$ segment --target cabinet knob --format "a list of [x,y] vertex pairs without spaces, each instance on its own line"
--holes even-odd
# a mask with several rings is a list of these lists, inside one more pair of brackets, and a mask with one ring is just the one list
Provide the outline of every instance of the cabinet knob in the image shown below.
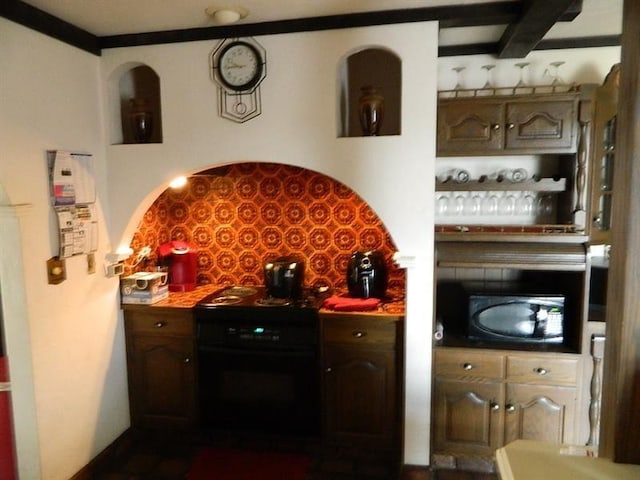
[[464,363],[463,365],[463,369],[468,371],[473,369],[474,367],[474,365],[470,363]]
[[166,325],[165,322],[162,322],[160,321],[155,323],[155,327],[160,328],[164,327]]
[[491,129],[495,131],[500,130],[501,127],[500,124],[492,124],[491,127]]
[[355,338],[364,338],[362,337],[366,336],[366,332],[358,331],[356,331],[352,333],[352,336]]
[[506,410],[508,413],[512,413],[516,411],[516,409],[515,405],[511,404],[507,404],[506,406]]
[[495,402],[491,402],[491,403],[490,407],[492,411],[498,411],[500,410],[500,406],[499,404]]
[[534,368],[534,372],[542,376],[547,375],[548,371],[547,369],[540,367],[535,369]]
[[330,373],[332,372],[332,368],[331,367],[327,367],[325,370],[326,373]]
[[191,358],[189,357],[187,357],[184,359],[184,363],[187,364],[191,362]]
[[508,125],[507,123],[507,127],[510,131],[511,130],[515,128],[515,124],[513,123],[509,123]]

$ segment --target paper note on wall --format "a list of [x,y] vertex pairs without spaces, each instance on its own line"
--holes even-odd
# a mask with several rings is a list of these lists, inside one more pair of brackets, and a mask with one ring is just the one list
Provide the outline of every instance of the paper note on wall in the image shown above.
[[54,206],[60,206],[95,203],[95,183],[93,175],[92,154],[56,150],[48,152],[48,159],[52,202]]
[[61,206],[55,207],[59,228],[59,243],[60,247],[59,258],[67,258],[75,255],[91,253],[97,251],[98,239],[98,229],[94,205],[88,204],[63,207]]

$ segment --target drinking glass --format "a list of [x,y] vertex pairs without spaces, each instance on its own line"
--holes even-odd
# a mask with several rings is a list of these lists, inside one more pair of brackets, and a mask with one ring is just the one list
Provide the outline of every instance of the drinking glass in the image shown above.
[[444,216],[448,214],[449,201],[446,195],[439,195],[436,201],[436,212],[438,216]]
[[515,206],[516,200],[513,194],[503,196],[498,203],[498,213],[501,215],[510,215],[514,214],[515,210]]
[[530,215],[533,213],[533,209],[535,201],[534,197],[530,194],[526,193],[520,197],[516,201],[516,214],[521,215]]
[[498,197],[494,194],[488,195],[483,199],[481,206],[481,213],[484,215],[493,215],[497,213],[498,207]]

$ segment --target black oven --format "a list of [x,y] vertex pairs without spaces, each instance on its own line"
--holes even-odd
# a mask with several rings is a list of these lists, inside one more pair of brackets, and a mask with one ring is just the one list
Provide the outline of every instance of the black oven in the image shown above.
[[[293,304],[280,299],[271,304],[263,297],[263,289],[233,287],[222,292],[217,292],[201,302],[196,308],[199,386],[200,422],[204,429],[312,436],[320,435],[320,377],[318,357],[318,310],[305,303],[297,302]],[[238,295],[224,294],[226,292],[257,292],[237,299]]]

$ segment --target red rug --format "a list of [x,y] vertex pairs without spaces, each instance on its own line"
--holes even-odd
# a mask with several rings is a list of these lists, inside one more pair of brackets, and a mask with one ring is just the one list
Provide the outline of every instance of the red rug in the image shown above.
[[311,457],[303,454],[298,454],[278,452],[253,451],[219,448],[203,448],[197,453],[187,478],[189,480],[305,480],[312,462]]

